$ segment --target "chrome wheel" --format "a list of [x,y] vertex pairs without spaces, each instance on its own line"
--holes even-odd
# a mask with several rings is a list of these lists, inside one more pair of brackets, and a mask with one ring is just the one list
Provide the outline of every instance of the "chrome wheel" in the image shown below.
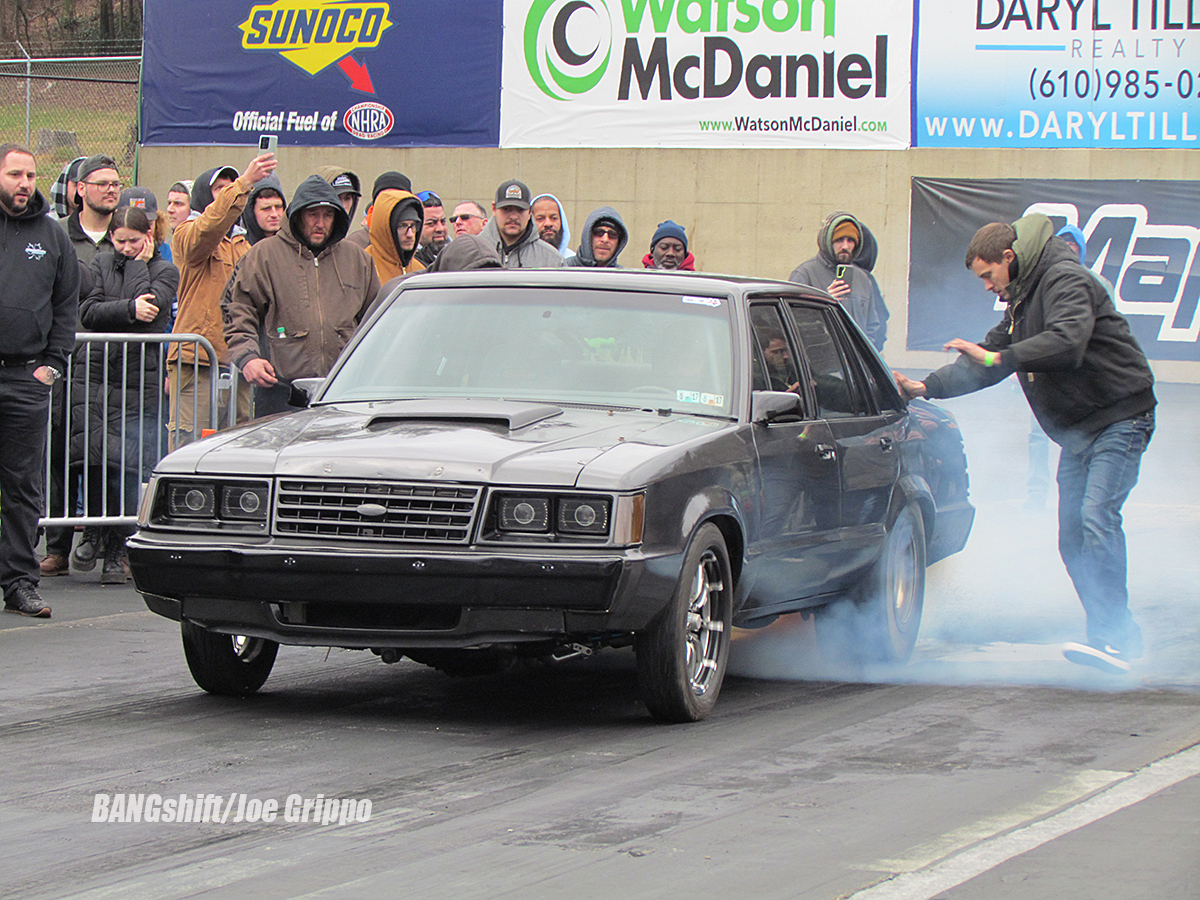
[[704,553],[697,566],[693,577],[686,619],[687,642],[686,653],[686,664],[690,688],[698,696],[706,693],[712,685],[722,647],[722,635],[726,630],[724,621],[713,618],[713,613],[719,602],[719,596],[725,587],[719,560],[711,549]]

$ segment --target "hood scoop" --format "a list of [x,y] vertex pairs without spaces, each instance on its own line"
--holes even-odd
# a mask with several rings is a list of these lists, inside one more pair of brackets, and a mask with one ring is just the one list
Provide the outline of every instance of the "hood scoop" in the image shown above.
[[380,404],[373,412],[366,426],[367,430],[373,430],[381,426],[406,421],[437,422],[501,426],[512,432],[562,414],[562,408],[547,404],[532,404],[498,400],[437,399],[427,400],[396,401]]

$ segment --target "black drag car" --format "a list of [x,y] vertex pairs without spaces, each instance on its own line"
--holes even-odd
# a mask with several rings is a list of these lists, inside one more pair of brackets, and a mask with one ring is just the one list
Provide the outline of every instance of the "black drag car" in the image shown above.
[[392,663],[404,656],[459,675],[494,670],[523,659],[551,661],[632,644],[643,700],[656,718],[698,721],[713,708],[725,674],[732,626],[758,626],[797,610],[815,613],[820,649],[862,663],[904,663],[913,649],[922,612],[926,565],[963,548],[973,521],[961,438],[951,417],[930,404],[904,402],[882,360],[838,305],[817,289],[788,283],[690,274],[568,269],[427,274],[406,279],[363,326],[328,378],[312,385],[308,408],[220,433],[171,453],[156,468],[128,551],[135,581],[150,610],[180,622],[186,660],[199,687],[218,694],[253,693],[267,679],[280,643],[368,649]]

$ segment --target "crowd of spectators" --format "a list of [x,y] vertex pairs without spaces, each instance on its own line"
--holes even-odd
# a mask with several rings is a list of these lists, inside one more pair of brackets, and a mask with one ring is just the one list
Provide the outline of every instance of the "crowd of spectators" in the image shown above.
[[[396,170],[380,173],[365,204],[360,175],[336,165],[322,165],[287,193],[273,153],[264,153],[242,168],[223,164],[171,184],[163,205],[145,186],[127,186],[117,161],[103,154],[75,159],[63,167],[36,215],[57,221],[74,254],[79,276],[74,324],[77,333],[177,334],[181,339],[132,354],[121,341],[78,341],[66,364],[69,377],[50,391],[49,486],[50,518],[129,516],[135,511],[139,486],[162,453],[201,438],[212,423],[240,422],[289,408],[297,379],[325,376],[376,299],[388,294],[395,281],[424,271],[545,267],[617,268],[631,236],[618,209],[606,205],[587,214],[575,246],[565,209],[558,197],[513,178],[500,184],[489,204],[467,197],[449,205],[435,189],[414,191],[411,179]],[[881,348],[887,314],[869,266],[874,261],[874,237],[856,218],[840,212],[825,223],[818,237],[818,255],[792,273],[839,298]],[[102,565],[102,583],[124,583],[129,576],[123,548],[128,526],[48,527],[38,575],[53,576]],[[694,273],[698,267],[684,226],[667,218],[651,234],[641,267]]]

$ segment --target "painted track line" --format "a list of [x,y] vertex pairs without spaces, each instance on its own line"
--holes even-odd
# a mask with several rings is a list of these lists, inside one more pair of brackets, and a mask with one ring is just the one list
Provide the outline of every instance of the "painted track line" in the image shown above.
[[1005,833],[998,834],[918,871],[904,873],[847,896],[846,900],[930,900],[938,894],[962,884],[1000,864],[1139,802],[1186,779],[1200,775],[1200,744],[1146,766],[1095,795],[1046,818]]

